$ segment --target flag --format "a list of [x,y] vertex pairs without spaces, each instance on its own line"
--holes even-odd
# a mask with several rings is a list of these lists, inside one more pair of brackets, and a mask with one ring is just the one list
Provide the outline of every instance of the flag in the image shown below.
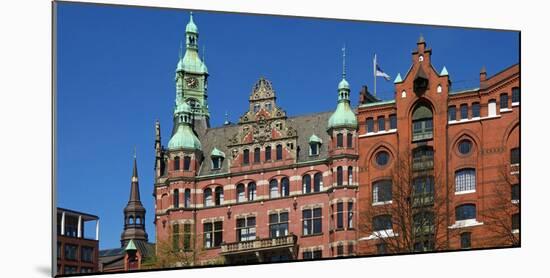
[[391,80],[390,79],[390,76],[383,71],[377,63],[376,55],[375,53],[374,59],[374,63],[373,61],[375,72],[375,76],[378,77],[382,77],[387,81]]

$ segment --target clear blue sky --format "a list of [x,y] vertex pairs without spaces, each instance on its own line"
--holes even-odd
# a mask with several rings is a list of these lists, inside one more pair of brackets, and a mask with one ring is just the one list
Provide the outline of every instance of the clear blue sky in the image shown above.
[[[150,241],[154,241],[153,167],[154,163],[154,121],[160,119],[164,145],[169,140],[175,91],[174,77],[180,43],[185,37],[185,26],[189,20],[188,11],[58,3],[57,74],[57,176],[58,206],[94,214],[100,217],[100,249],[118,247],[123,225],[123,208],[128,202],[134,145],[137,150],[141,198],[147,210],[146,227]],[[341,76],[341,48],[345,43],[347,51],[347,77],[352,90],[352,103],[356,105],[361,84],[373,89],[372,57],[377,52],[379,64],[393,79],[399,71],[404,76],[411,63],[411,53],[421,32],[433,50],[432,62],[438,71],[445,65],[456,87],[476,87],[481,66],[486,65],[489,76],[519,61],[519,36],[517,32],[420,26],[411,25],[203,12],[195,12],[195,20],[200,32],[199,44],[206,47],[206,63],[211,75],[209,79],[209,103],[212,126],[219,126],[224,120],[224,114],[227,110],[233,123],[247,110],[249,94],[255,81],[262,75],[272,81],[280,105],[291,115],[334,110],[337,98],[336,88]],[[379,78],[377,82],[379,97],[393,99],[393,83]]]

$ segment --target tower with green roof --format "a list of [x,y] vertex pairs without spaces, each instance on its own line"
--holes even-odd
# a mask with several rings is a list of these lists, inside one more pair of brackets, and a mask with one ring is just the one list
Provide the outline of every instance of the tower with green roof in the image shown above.
[[186,46],[185,53],[182,58],[182,47],[180,44],[180,52],[179,59],[177,64],[175,82],[176,80],[176,103],[186,102],[191,109],[192,115],[194,121],[203,122],[204,126],[209,128],[209,122],[210,114],[208,109],[207,94],[207,88],[208,70],[203,60],[199,56],[198,43],[199,35],[198,28],[195,23],[193,18],[193,14],[191,11],[189,21],[186,27]]
[[336,109],[329,119],[328,126],[327,128],[330,134],[333,129],[348,128],[353,130],[357,129],[357,121],[356,116],[350,105],[350,87],[348,81],[346,80],[345,61],[345,48],[343,48],[343,66],[342,79],[338,86],[338,101]]

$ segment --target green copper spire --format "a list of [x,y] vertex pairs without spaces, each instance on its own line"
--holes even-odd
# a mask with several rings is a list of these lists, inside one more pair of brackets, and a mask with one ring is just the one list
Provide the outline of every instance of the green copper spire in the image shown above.
[[357,120],[355,114],[352,109],[350,105],[349,94],[350,96],[350,88],[349,84],[345,78],[346,77],[345,66],[345,45],[342,49],[343,64],[342,79],[338,86],[338,102],[337,107],[335,111],[329,119],[328,130],[341,127],[346,127],[356,129],[357,127]]
[[196,73],[200,74],[207,73],[207,69],[205,64],[201,60],[199,56],[198,49],[198,40],[199,36],[198,29],[196,25],[193,20],[193,15],[191,11],[190,16],[190,20],[186,27],[186,51],[182,60],[181,55],[177,65],[177,71],[183,71],[191,73]]
[[401,76],[399,72],[396,78],[395,77],[394,83],[401,83],[403,81]]
[[444,66],[440,74],[440,76],[447,76],[449,75],[447,70],[445,66]]
[[127,245],[124,250],[127,251],[133,251],[137,250],[136,246],[132,238]]
[[190,12],[190,18],[189,22],[186,26],[186,33],[193,33],[198,34],[198,29],[196,25],[193,20],[193,12]]
[[202,149],[201,143],[193,131],[191,127],[192,118],[191,117],[191,108],[186,102],[182,101],[180,102],[176,102],[176,106],[174,112],[174,122],[176,130],[169,141],[168,146],[169,150],[183,149],[200,150]]

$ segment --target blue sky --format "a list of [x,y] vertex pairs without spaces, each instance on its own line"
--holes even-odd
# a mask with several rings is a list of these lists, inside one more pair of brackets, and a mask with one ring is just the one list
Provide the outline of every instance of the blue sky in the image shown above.
[[[123,209],[128,200],[134,147],[137,151],[141,198],[147,210],[146,227],[150,241],[154,241],[153,167],[154,163],[154,121],[160,119],[164,145],[169,140],[175,91],[174,77],[180,43],[185,37],[185,29],[189,16],[187,10],[176,10],[58,3],[57,38],[57,205],[100,216],[100,249],[118,247],[123,225]],[[352,90],[352,104],[356,106],[361,85],[373,86],[372,58],[376,52],[380,67],[393,78],[399,73],[405,75],[411,63],[411,54],[421,33],[432,51],[432,62],[438,71],[446,65],[455,88],[476,87],[480,68],[485,64],[489,76],[519,61],[519,36],[517,32],[380,23],[205,12],[196,12],[194,17],[200,33],[199,45],[206,48],[206,62],[209,72],[209,103],[212,127],[222,125],[226,110],[234,123],[248,108],[248,97],[255,81],[262,76],[272,81],[279,104],[292,116],[335,109],[337,97],[336,88],[341,77],[342,65],[341,48],[346,45],[347,78]],[[377,82],[378,96],[384,99],[393,99],[393,83],[379,78]]]

